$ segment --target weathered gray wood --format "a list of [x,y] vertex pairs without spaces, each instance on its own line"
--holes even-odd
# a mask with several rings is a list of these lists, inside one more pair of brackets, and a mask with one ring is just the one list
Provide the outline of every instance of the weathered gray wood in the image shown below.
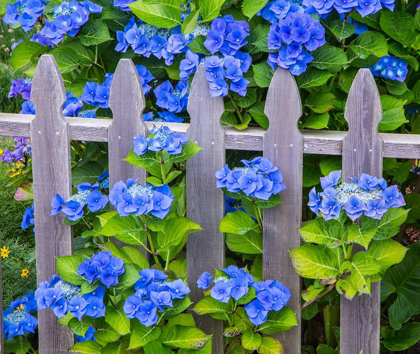
[[[203,148],[197,155],[187,162],[187,216],[196,222],[202,227],[203,231],[190,235],[187,246],[187,267],[188,281],[191,291],[191,299],[195,304],[203,297],[203,293],[196,285],[196,281],[204,271],[213,272],[215,268],[220,269],[224,267],[225,246],[223,234],[219,233],[219,224],[224,215],[224,198],[222,190],[216,188],[215,172],[225,165],[225,139],[224,132],[220,125],[220,118],[224,110],[223,98],[211,98],[204,68],[201,64],[193,80],[189,98],[188,109],[191,119],[191,123],[187,132],[189,138]],[[199,316],[197,320],[198,326],[208,334],[213,334],[213,354],[220,354],[224,352],[223,335],[223,325],[221,321],[217,321],[208,316]]]
[[[37,278],[38,283],[50,279],[52,275],[56,273],[56,257],[70,255],[73,250],[73,239],[71,226],[63,224],[64,214],[50,216],[51,210],[51,200],[57,193],[66,198],[71,195],[71,156],[70,151],[69,128],[62,115],[62,106],[66,99],[65,90],[60,72],[52,55],[43,55],[38,64],[32,86],[31,98],[36,108],[36,115],[31,124],[31,133],[34,200],[34,206],[36,230],[36,239]],[[59,325],[57,319],[51,310],[46,310],[38,312],[39,326],[39,353],[66,353],[68,349],[74,342],[74,337],[68,328]]]
[[[333,131],[301,130],[304,140],[303,152],[308,154],[342,155],[342,142],[347,132]],[[71,140],[82,141],[108,142],[108,130],[112,120],[106,119],[66,118],[70,126],[70,136]],[[420,135],[410,134],[397,134],[381,133],[379,134],[384,141],[384,157],[395,158],[399,158],[403,156],[408,159],[420,158]],[[226,149],[238,150],[259,151],[263,151],[263,137],[266,131],[265,129],[252,127],[242,131],[238,131],[232,127],[223,127],[226,138]],[[30,137],[30,123],[34,116],[30,115],[10,114],[0,113],[0,136],[15,136]],[[180,123],[165,123],[172,130],[181,133],[185,133],[190,124]],[[144,122],[149,129],[164,123],[153,122]]]
[[270,126],[264,137],[264,156],[273,162],[282,172],[286,189],[280,195],[283,203],[273,208],[264,210],[263,218],[263,274],[265,279],[278,280],[290,289],[292,294],[289,304],[297,316],[299,326],[295,327],[289,332],[275,336],[282,341],[286,353],[300,354],[301,350],[301,317],[300,313],[301,301],[301,280],[294,270],[288,252],[300,245],[300,235],[296,230],[300,227],[302,218],[302,178],[303,156],[303,138],[297,126],[302,110],[300,97],[297,85],[292,75],[288,71],[278,68],[275,73],[268,91],[265,112],[270,120]]
[[[367,173],[382,178],[382,166],[383,142],[376,130],[382,118],[382,111],[380,99],[376,84],[369,69],[360,69],[352,85],[346,105],[345,118],[349,125],[349,132],[343,141],[343,181],[347,181],[348,177],[358,176],[362,173]],[[372,296],[365,295],[356,297],[351,301],[341,297],[341,311],[340,354],[358,354],[363,350],[363,354],[379,354],[380,308],[380,287],[378,282],[371,286]]]

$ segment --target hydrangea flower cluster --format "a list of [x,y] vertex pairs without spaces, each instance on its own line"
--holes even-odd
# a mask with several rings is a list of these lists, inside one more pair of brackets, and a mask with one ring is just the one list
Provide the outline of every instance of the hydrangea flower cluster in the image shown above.
[[[105,76],[105,81],[101,85],[97,83],[93,82],[88,82],[85,84],[81,98],[84,102],[90,105],[97,106],[101,108],[109,108],[109,98],[111,86],[114,75],[113,73],[107,73]],[[143,92],[146,96],[150,91],[152,87],[147,84],[154,79],[153,75],[145,67],[141,65],[137,65],[136,69],[139,75],[142,86]]]
[[18,299],[10,303],[9,307],[3,313],[3,333],[5,339],[8,334],[9,340],[15,336],[19,335],[23,335],[26,333],[34,333],[38,323],[38,319],[29,313],[37,311],[37,304],[35,300],[34,293],[31,291],[24,295],[22,299]]
[[45,281],[41,283],[35,293],[35,297],[37,304],[39,310],[51,308],[56,317],[60,318],[65,316],[68,313],[75,316],[80,322],[83,316],[88,316],[94,318],[105,317],[105,307],[103,300],[105,292],[105,288],[101,286],[89,293],[81,295],[81,286],[71,284],[65,281],[58,276],[53,275],[50,282]]
[[352,0],[348,1],[336,0],[303,0],[303,5],[306,6],[306,11],[310,13],[318,13],[323,19],[334,9],[340,14],[348,13],[354,9],[363,17],[375,14],[384,7],[393,12],[395,5],[395,0]]
[[169,213],[170,207],[175,198],[174,197],[168,185],[165,185],[158,187],[151,185],[142,185],[137,183],[137,180],[132,179],[128,179],[126,183],[122,181],[117,182],[112,189],[109,196],[110,202],[117,210],[120,216],[138,215],[144,215],[149,213],[158,218],[162,219]]
[[391,56],[384,56],[376,63],[370,68],[374,76],[379,76],[385,79],[394,80],[404,82],[406,78],[408,71],[408,67],[407,69],[408,64],[402,59]]
[[283,177],[280,170],[274,166],[272,162],[265,158],[261,157],[256,157],[252,161],[244,160],[240,160],[246,167],[236,167],[231,171],[227,165],[216,172],[217,188],[226,188],[228,192],[235,193],[242,191],[246,195],[257,199],[268,200],[271,196],[279,193],[285,189],[286,187],[283,182]]
[[31,147],[29,138],[23,137],[14,137],[13,139],[16,143],[12,151],[8,149],[4,150],[3,154],[0,158],[0,161],[11,164],[23,160],[26,156],[31,155]]
[[99,279],[100,282],[108,288],[115,285],[119,283],[118,276],[123,274],[125,270],[123,260],[117,257],[113,257],[111,252],[107,252],[103,251],[93,255],[90,259],[85,258],[83,263],[80,264],[78,270],[78,275],[85,277],[89,284],[92,284],[95,280]]
[[61,212],[67,215],[69,220],[75,221],[81,218],[84,214],[84,208],[86,205],[91,212],[95,212],[104,209],[108,202],[108,197],[100,192],[98,188],[100,184],[96,183],[93,186],[89,183],[84,183],[76,187],[78,192],[65,200],[58,194],[52,198],[51,204],[52,208],[51,215],[55,215]]
[[63,116],[66,117],[74,117],[78,116],[78,115],[81,110],[83,106],[83,102],[82,101],[79,97],[75,97],[73,93],[66,93],[66,101],[63,106]]
[[158,118],[154,118],[154,112],[144,113],[142,117],[144,122],[145,121],[162,122],[177,123],[181,123],[185,120],[181,117],[176,116],[174,113],[165,111],[163,112],[157,112],[158,116]]
[[102,7],[88,0],[81,2],[73,0],[69,2],[63,2],[59,5],[54,7],[54,11],[52,15],[53,21],[46,20],[45,27],[40,31],[41,35],[49,39],[52,43],[56,45],[61,42],[66,34],[72,37],[76,36],[81,27],[88,22],[90,13],[98,14],[102,12]]
[[[291,293],[285,286],[278,281],[269,280],[262,282],[254,282],[253,276],[241,269],[235,266],[230,266],[222,270],[225,275],[216,277],[212,282],[215,284],[209,295],[216,300],[223,303],[228,303],[232,297],[236,302],[247,295],[251,286],[256,291],[256,298],[245,305],[246,312],[251,322],[256,326],[263,324],[267,319],[269,311],[280,311],[289,301]],[[200,277],[197,284],[200,289],[206,289],[210,286],[212,275],[205,271]]]
[[[25,230],[31,225],[35,226],[34,211],[34,205],[32,204],[31,206],[26,209],[23,215],[21,226],[22,229]],[[35,227],[33,230],[33,231],[35,235]]]
[[274,71],[277,65],[284,69],[288,69],[294,75],[299,75],[306,71],[307,65],[314,59],[307,51],[313,51],[322,46],[326,43],[325,36],[325,30],[321,24],[308,14],[297,12],[293,12],[283,19],[273,23],[270,28],[268,36],[268,49],[273,50],[277,50],[277,52],[269,54],[268,62]]
[[334,171],[325,177],[321,178],[322,193],[317,193],[315,186],[310,192],[308,205],[313,212],[317,215],[321,212],[324,219],[327,220],[339,217],[342,208],[353,221],[363,215],[375,219],[381,219],[384,213],[390,208],[396,208],[406,205],[403,196],[395,185],[388,187],[385,179],[363,174],[359,178],[355,177],[350,178],[351,182],[343,182],[339,184],[341,177],[341,171]]
[[182,153],[182,147],[188,143],[188,136],[174,132],[166,126],[162,126],[160,127],[155,127],[150,131],[150,135],[146,138],[145,136],[141,135],[133,140],[133,152],[140,156],[144,154],[148,151],[158,152],[163,150],[168,152],[168,154],[172,155],[176,155]]
[[274,0],[276,1],[271,1],[266,4],[264,8],[257,13],[257,16],[262,16],[266,20],[271,23],[276,22],[285,18],[288,14],[297,12],[302,13],[305,11],[304,8],[293,2],[285,0]]
[[158,320],[158,309],[162,312],[167,308],[173,307],[173,300],[182,299],[191,292],[187,285],[180,279],[170,282],[165,280],[169,277],[159,270],[151,269],[144,269],[138,273],[142,276],[135,284],[136,293],[128,297],[124,305],[123,310],[129,319],[137,318],[142,325],[149,327],[155,324]]
[[42,14],[45,9],[45,5],[50,1],[47,0],[18,0],[12,4],[11,3],[7,4],[6,9],[6,14],[4,20],[7,24],[12,25],[16,24],[18,22],[26,32],[32,29],[35,24],[37,20]]
[[186,109],[188,101],[188,95],[189,89],[187,80],[182,80],[178,82],[174,89],[170,81],[167,80],[155,88],[153,92],[157,99],[156,104],[160,108],[170,111],[168,112],[178,113]]
[[8,98],[12,98],[17,96],[20,94],[24,100],[29,100],[30,98],[31,89],[32,85],[32,79],[30,78],[19,78],[16,80],[12,79],[11,82],[12,86],[11,84],[9,95],[8,93]]

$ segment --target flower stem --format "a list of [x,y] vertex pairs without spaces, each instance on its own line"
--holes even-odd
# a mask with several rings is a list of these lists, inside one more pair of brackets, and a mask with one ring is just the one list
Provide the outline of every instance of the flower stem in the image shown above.
[[259,226],[261,231],[262,231],[262,224],[260,216],[259,211],[255,203],[253,202],[254,211],[256,216],[257,222]]
[[233,98],[229,93],[228,96],[232,102],[235,107],[237,113],[240,119],[241,123],[243,123],[243,117],[240,111],[240,110],[239,106],[238,106]]
[[160,153],[161,165],[162,182],[164,185],[166,182],[167,177],[166,174],[165,167],[165,163],[163,155],[163,151],[161,149]]
[[336,283],[332,284],[319,294],[315,297],[304,304],[302,305],[301,309],[303,309],[309,306],[313,303],[315,302],[334,289],[336,284],[334,284]]
[[350,260],[350,257],[351,259],[354,244],[353,243],[349,245],[345,254],[345,259],[346,261]]
[[149,231],[147,231],[147,235],[151,251],[150,253],[152,254],[156,264],[159,264],[159,260],[156,254],[154,246],[152,239],[152,238]]

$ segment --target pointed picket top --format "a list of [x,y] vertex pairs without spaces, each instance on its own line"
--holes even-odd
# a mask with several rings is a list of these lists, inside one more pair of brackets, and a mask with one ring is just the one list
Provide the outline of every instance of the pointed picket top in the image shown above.
[[301,350],[301,324],[300,307],[301,301],[300,297],[301,291],[299,277],[294,270],[287,251],[300,246],[300,235],[296,230],[301,227],[302,211],[302,178],[303,156],[303,137],[298,128],[298,121],[302,113],[301,101],[296,81],[289,71],[278,68],[274,75],[268,91],[265,112],[269,119],[269,128],[264,137],[264,157],[268,158],[276,166],[281,170],[286,188],[280,195],[283,204],[270,209],[264,209],[263,218],[263,273],[264,279],[275,279],[280,281],[289,288],[292,294],[289,304],[297,316],[298,326],[293,328],[290,332],[280,334],[275,336],[284,344],[285,352],[289,353],[300,354]]
[[110,184],[112,186],[120,180],[126,180],[129,178],[139,178],[140,183],[146,183],[146,171],[131,165],[123,160],[127,157],[133,146],[133,139],[139,135],[147,135],[148,130],[142,118],[143,111],[146,106],[141,82],[138,74],[133,62],[129,59],[121,59],[118,65],[112,81],[110,96],[109,100],[111,109],[113,113],[113,120],[108,132],[109,154]]
[[[197,71],[194,76],[191,86],[188,102],[188,107],[187,109],[190,115],[191,119],[190,127],[188,129],[188,134],[199,131],[205,134],[207,133],[205,129],[201,129],[204,123],[207,127],[212,127],[214,133],[218,132],[219,133],[223,132],[220,122],[220,118],[224,111],[224,107],[223,98],[219,97],[211,97],[209,86],[206,76],[206,70],[203,64],[200,64]],[[214,119],[207,119],[210,117],[214,117]]]

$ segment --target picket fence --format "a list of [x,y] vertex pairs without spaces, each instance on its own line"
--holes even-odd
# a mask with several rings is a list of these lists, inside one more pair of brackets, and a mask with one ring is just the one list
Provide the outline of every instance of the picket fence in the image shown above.
[[[219,223],[224,215],[224,193],[215,187],[215,172],[225,164],[226,149],[260,151],[281,169],[287,189],[281,195],[284,204],[264,211],[263,272],[265,278],[278,279],[292,291],[290,306],[297,314],[299,326],[278,336],[284,345],[286,354],[300,354],[302,330],[300,312],[301,300],[301,281],[290,263],[288,251],[300,245],[300,237],[296,229],[300,227],[302,215],[302,178],[303,154],[342,155],[344,178],[365,173],[381,176],[383,157],[420,159],[420,135],[379,134],[377,130],[382,114],[380,98],[373,76],[368,69],[360,69],[353,83],[346,105],[345,118],[349,124],[349,132],[298,130],[298,121],[302,114],[302,106],[297,85],[293,76],[287,70],[277,69],[269,87],[265,111],[270,121],[269,129],[251,128],[241,131],[220,126],[220,118],[224,110],[223,98],[211,98],[204,68],[200,66],[193,80],[188,107],[191,118],[191,124],[166,124],[173,130],[186,134],[204,149],[187,163],[187,216],[202,226],[204,231],[191,235],[187,245],[187,269],[192,301],[197,302],[202,295],[195,283],[201,272],[224,267],[225,247],[223,234],[218,233]],[[136,176],[144,183],[147,173],[123,161],[132,147],[132,138],[145,133],[156,123],[143,122],[141,117],[145,102],[139,77],[131,60],[123,59],[119,62],[112,84],[110,98],[113,119],[62,118],[62,106],[66,98],[62,78],[52,55],[43,55],[39,61],[33,82],[31,98],[36,108],[36,116],[0,113],[0,135],[31,137],[35,207],[37,276],[39,282],[49,279],[55,272],[55,257],[72,254],[72,227],[63,224],[63,215],[49,216],[51,198],[58,193],[66,197],[71,194],[71,163],[70,140],[109,142],[109,157],[110,184]],[[341,354],[379,354],[380,300],[378,284],[372,287],[372,296],[365,295],[350,301],[343,298],[341,302]],[[51,310],[39,312],[39,337],[40,353],[67,353],[75,338],[68,329],[59,325]],[[223,325],[207,316],[198,318],[198,324],[205,332],[214,334],[213,353],[223,354]]]

